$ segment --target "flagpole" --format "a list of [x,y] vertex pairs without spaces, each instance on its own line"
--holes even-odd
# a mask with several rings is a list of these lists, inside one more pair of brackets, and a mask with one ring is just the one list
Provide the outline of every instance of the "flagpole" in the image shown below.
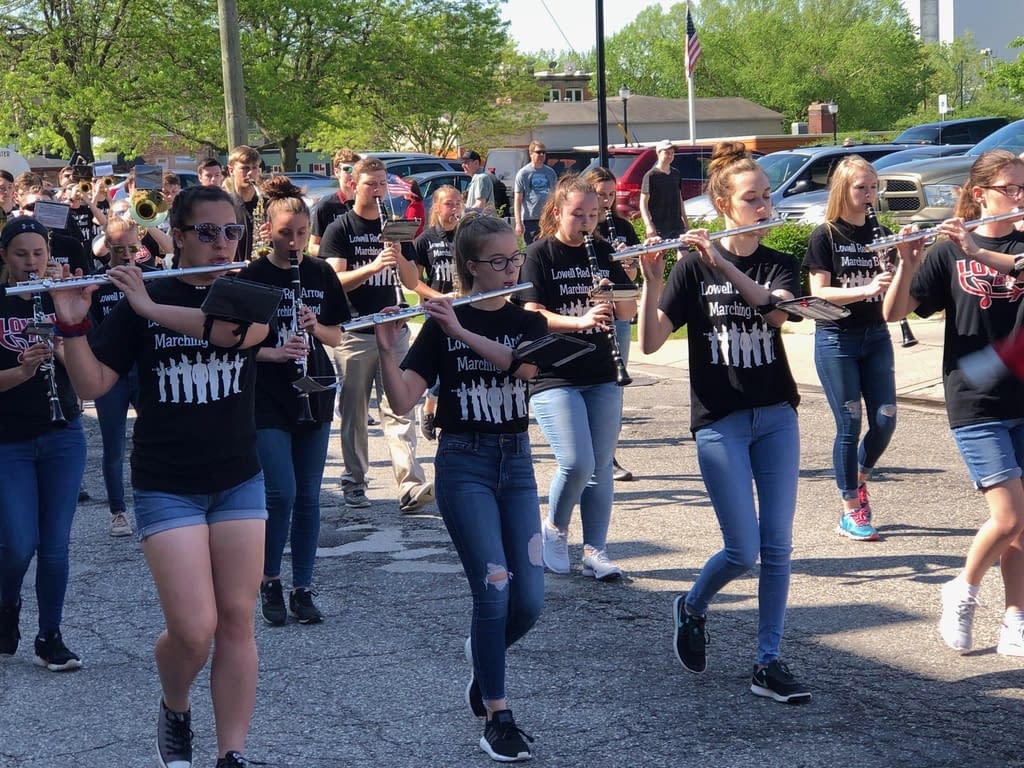
[[[688,120],[689,142],[692,147],[696,144],[695,125],[695,117],[694,94],[693,78],[689,58],[689,36],[687,33],[685,43],[687,49],[685,58],[688,96]],[[686,11],[687,29],[689,25],[690,13],[689,2],[687,2]]]

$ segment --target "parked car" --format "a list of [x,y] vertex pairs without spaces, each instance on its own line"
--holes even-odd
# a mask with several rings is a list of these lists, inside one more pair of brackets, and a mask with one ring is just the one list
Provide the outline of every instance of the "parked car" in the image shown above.
[[429,156],[418,156],[381,160],[389,174],[393,174],[404,178],[415,174],[435,171],[452,172],[462,172],[461,162],[457,159],[452,159]]
[[962,155],[919,160],[892,167],[880,174],[879,210],[891,213],[899,225],[920,224],[932,225],[951,217],[962,185],[969,176],[970,168],[978,157],[989,150],[1002,149],[1018,154],[1024,151],[1024,120],[1018,120],[994,132]]
[[[846,147],[833,145],[797,148],[770,153],[756,159],[768,177],[771,190],[772,209],[778,210],[788,198],[817,190],[827,189],[828,181],[834,166],[845,157],[854,154],[860,155],[870,162],[880,157],[906,148],[906,145],[886,144],[865,144]],[[706,219],[711,220],[719,216],[706,194],[685,201],[686,214],[690,220]]]
[[[777,215],[787,220],[802,223],[818,224],[824,221],[828,192],[828,188],[791,196],[783,201],[775,210]],[[870,163],[879,172],[891,166],[927,157],[949,156],[962,154],[974,145],[922,145],[897,151],[877,158]]]
[[902,144],[975,144],[1007,124],[1008,120],[1002,117],[981,117],[979,118],[963,118],[923,124],[908,128],[893,139],[891,143]]
[[448,185],[455,187],[463,196],[471,180],[471,176],[464,172],[435,171],[431,172],[414,174],[406,179],[416,181],[423,197],[427,222],[429,222],[433,193],[441,186]]
[[[527,147],[517,148],[493,148],[488,151],[484,161],[484,168],[505,184],[510,197],[514,194],[514,182],[516,173],[530,161]],[[597,149],[554,149],[548,148],[546,156],[546,164],[553,168],[558,176],[568,172],[583,172],[597,156]]]
[[[182,189],[199,184],[198,174],[194,171],[188,171],[174,170],[173,172],[179,177]],[[109,194],[111,200],[118,200],[124,198],[126,194],[127,175],[121,181],[111,187]]]

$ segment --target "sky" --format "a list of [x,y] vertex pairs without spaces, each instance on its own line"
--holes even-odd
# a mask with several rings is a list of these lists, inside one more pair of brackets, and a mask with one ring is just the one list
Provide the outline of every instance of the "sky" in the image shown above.
[[[595,16],[596,0],[508,0],[502,6],[502,19],[510,22],[508,30],[521,52],[527,52],[550,49],[557,51],[570,48],[582,53],[596,45]],[[666,10],[681,0],[603,0],[604,31],[606,38],[631,22],[640,11],[652,5],[659,5]]]

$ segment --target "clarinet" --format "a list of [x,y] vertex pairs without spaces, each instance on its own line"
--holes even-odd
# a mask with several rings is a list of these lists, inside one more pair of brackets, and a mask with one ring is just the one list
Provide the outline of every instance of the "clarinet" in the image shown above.
[[610,207],[605,212],[605,220],[608,233],[608,240],[612,243],[625,242],[625,238],[621,238],[617,233],[614,221],[614,216]]
[[[53,425],[62,427],[66,425],[67,421],[62,411],[57,384],[54,357],[55,346],[54,339],[55,328],[43,310],[41,292],[32,293],[33,322],[24,329],[31,343],[42,341],[46,342],[49,352],[49,359],[40,365],[39,371],[46,376],[48,384],[48,397],[50,409],[50,420]],[[29,278],[33,280],[38,279],[36,273],[30,273]]]
[[[876,212],[871,204],[866,204],[866,220],[872,229],[872,237],[875,242],[886,237],[877,218]],[[879,261],[886,272],[892,273],[896,270],[895,247],[879,252]],[[907,320],[904,318],[899,321],[903,347],[911,347],[917,344],[918,340],[914,336]]]
[[[290,271],[292,290],[292,334],[308,342],[310,337],[299,325],[299,313],[302,307],[301,298],[301,286],[299,261],[297,249],[291,248],[289,252]],[[310,401],[308,392],[300,390],[298,394],[300,409],[299,407],[298,424],[310,423],[315,421],[311,411]],[[303,357],[295,361],[301,378],[307,377],[308,357]]]
[[[402,288],[401,278],[397,266],[391,270],[395,285],[397,303],[396,305],[401,308],[408,307]],[[378,208],[382,234],[385,225],[389,222],[389,216],[385,206],[381,197],[374,197]]]
[[[632,380],[627,371],[618,343],[613,323],[606,333],[610,343],[612,358],[616,371],[616,384],[621,387],[630,384]],[[593,239],[590,234],[584,234],[584,242],[587,253],[594,292],[600,291],[601,286],[601,279],[598,261]]]

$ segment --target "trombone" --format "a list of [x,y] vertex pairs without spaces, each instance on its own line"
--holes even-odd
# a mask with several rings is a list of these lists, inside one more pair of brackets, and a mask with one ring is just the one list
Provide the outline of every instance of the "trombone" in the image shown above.
[[168,213],[168,205],[161,191],[154,189],[136,189],[131,195],[129,207],[129,213],[132,219],[142,228],[158,227],[166,220]]

